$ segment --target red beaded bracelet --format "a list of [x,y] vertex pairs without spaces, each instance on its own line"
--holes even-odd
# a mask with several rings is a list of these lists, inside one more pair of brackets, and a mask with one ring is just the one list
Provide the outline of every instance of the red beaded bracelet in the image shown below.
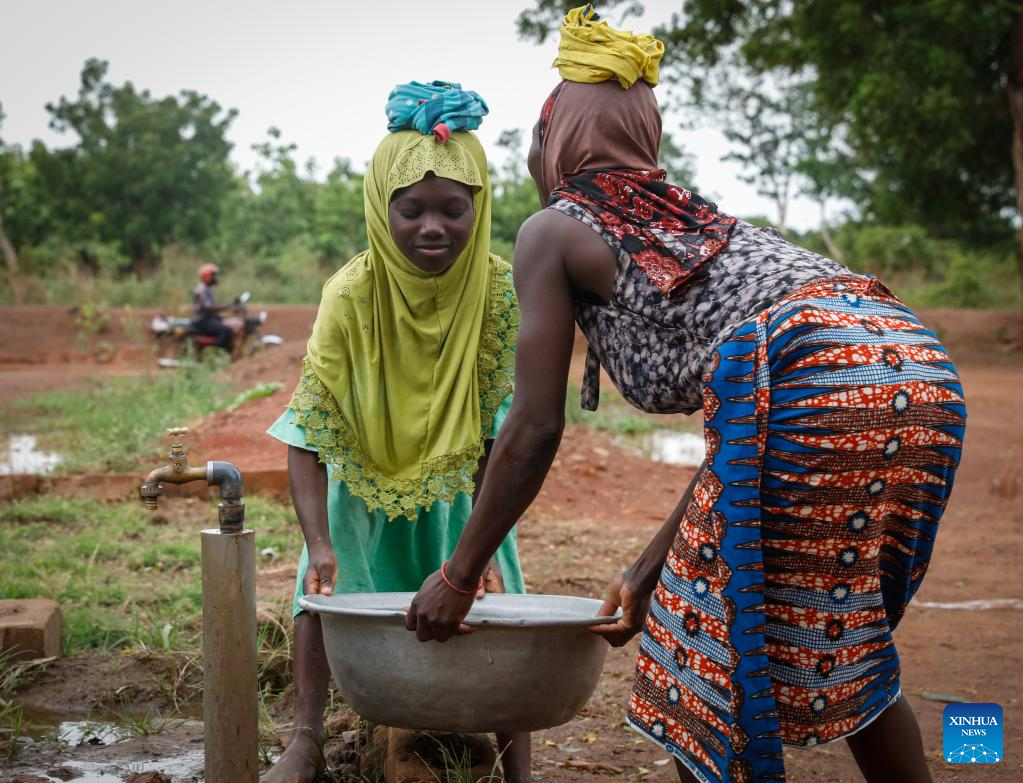
[[446,573],[446,568],[449,561],[444,561],[441,567],[440,572],[443,580],[450,589],[462,595],[475,595],[484,585],[484,580],[483,576],[480,577],[478,585],[474,588],[468,589],[461,588],[455,585],[448,577]]

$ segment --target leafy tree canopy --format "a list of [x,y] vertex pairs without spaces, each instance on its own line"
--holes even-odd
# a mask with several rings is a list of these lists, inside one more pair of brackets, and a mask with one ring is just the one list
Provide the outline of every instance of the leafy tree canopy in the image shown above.
[[[809,91],[798,126],[836,134],[843,142],[841,161],[811,139],[818,155],[805,154],[795,169],[812,173],[813,190],[838,192],[853,197],[867,216],[890,223],[917,222],[940,235],[988,234],[993,220],[1006,229],[1007,209],[1012,206],[1011,122],[1006,97],[1010,56],[1009,31],[1021,8],[1016,0],[684,0],[680,11],[653,32],[667,44],[662,76],[678,103],[716,110],[719,120],[734,109],[734,84],[795,83]],[[539,42],[558,28],[563,12],[575,2],[539,0],[517,19],[520,35]],[[643,4],[624,0],[600,3],[597,8],[611,18],[640,11]],[[819,156],[829,165],[814,165]]]
[[236,114],[203,95],[187,90],[174,97],[155,98],[146,90],[137,90],[130,81],[118,87],[106,81],[108,63],[90,58],[83,67],[78,95],[47,105],[52,129],[78,137],[75,145],[51,151],[36,141],[29,155],[48,198],[55,227],[63,236],[113,243],[132,259],[139,273],[149,266],[161,246],[172,240],[200,243],[216,230],[222,199],[232,189],[233,172],[227,158],[232,146],[225,135]]

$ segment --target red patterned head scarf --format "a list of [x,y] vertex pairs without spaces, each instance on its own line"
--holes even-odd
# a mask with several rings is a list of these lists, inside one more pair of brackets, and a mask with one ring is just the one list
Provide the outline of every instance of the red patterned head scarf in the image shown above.
[[598,217],[636,263],[665,295],[670,295],[690,280],[696,270],[726,248],[737,219],[717,211],[716,206],[681,186],[667,183],[657,163],[661,134],[661,116],[651,87],[642,81],[626,90],[611,81],[594,84],[561,82],[545,102],[538,125],[541,187],[551,203],[563,198],[581,204]]

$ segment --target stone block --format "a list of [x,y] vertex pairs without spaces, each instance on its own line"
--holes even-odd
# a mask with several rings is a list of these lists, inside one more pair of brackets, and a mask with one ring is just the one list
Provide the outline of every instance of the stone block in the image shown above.
[[60,656],[62,652],[62,617],[59,605],[56,601],[45,599],[15,599],[11,600],[0,600],[0,650],[13,653],[11,660],[17,661]]

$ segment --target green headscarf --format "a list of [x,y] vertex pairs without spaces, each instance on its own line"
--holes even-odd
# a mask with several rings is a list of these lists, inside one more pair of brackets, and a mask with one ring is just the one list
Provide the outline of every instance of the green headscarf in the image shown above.
[[[346,482],[351,493],[364,499],[370,509],[382,508],[389,517],[415,518],[418,508],[474,490],[473,477],[498,406],[511,391],[518,313],[507,262],[490,254],[491,192],[484,151],[472,132],[456,132],[444,145],[413,130],[389,134],[375,151],[366,173],[364,202],[369,246],[327,281],[303,366],[303,377],[289,405],[321,460],[330,466],[332,477]],[[438,275],[421,271],[399,251],[391,235],[386,212],[393,192],[422,180],[429,171],[473,188],[474,224],[470,241],[451,267]]]

